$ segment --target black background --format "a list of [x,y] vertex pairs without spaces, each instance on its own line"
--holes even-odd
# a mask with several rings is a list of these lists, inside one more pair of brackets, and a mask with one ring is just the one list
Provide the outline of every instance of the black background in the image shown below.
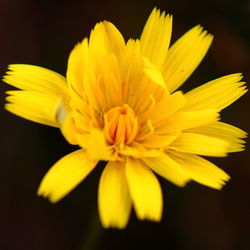
[[[62,137],[59,130],[30,122],[4,111],[4,91],[12,88],[2,83],[0,87],[1,118],[0,127],[1,153],[0,166],[0,250],[77,250],[160,249],[183,250],[250,250],[250,167],[249,149],[241,153],[233,154],[226,158],[212,159],[212,161],[228,172],[232,178],[222,191],[216,191],[192,182],[184,188],[179,188],[160,178],[164,194],[164,215],[161,223],[157,224],[143,221],[138,221],[133,213],[126,230],[104,230],[100,227],[97,212],[97,193],[98,179],[103,168],[102,164],[78,187],[64,199],[54,206],[46,200],[36,196],[36,190],[42,178],[51,165],[62,156],[74,150]],[[68,55],[76,43],[89,34],[96,22],[106,19],[114,23],[122,33],[126,40],[130,37],[138,38],[149,13],[156,6],[174,15],[174,21],[172,42],[196,24],[200,24],[215,36],[214,42],[203,62],[182,88],[186,91],[205,82],[230,73],[241,72],[245,75],[244,80],[249,82],[250,70],[249,54],[250,12],[250,1],[217,0],[165,1],[117,1],[17,0],[0,0],[0,73],[3,75],[9,63],[27,63],[45,67],[65,75]],[[233,105],[222,112],[222,119],[243,129],[248,132],[250,126],[248,93]]]

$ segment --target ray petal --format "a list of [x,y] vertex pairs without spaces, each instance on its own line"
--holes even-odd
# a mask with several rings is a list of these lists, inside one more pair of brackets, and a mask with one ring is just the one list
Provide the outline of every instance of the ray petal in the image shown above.
[[191,110],[208,109],[215,108],[219,110],[223,109],[231,104],[247,92],[245,85],[244,87],[244,82],[240,82],[241,78],[242,78],[241,74],[232,74],[214,80],[200,86],[192,90],[185,94],[186,100],[187,100],[186,104],[184,108],[186,110]]
[[166,179],[178,186],[184,187],[186,184],[190,179],[188,175],[186,173],[179,165],[176,161],[171,158],[166,154],[162,152],[161,151],[161,155],[159,157],[151,158],[144,158],[143,161],[148,166],[155,172]]
[[91,159],[108,161],[113,159],[112,156],[112,151],[111,147],[107,143],[104,134],[101,130],[97,129],[92,129],[90,132],[86,133],[75,133],[75,137],[78,142],[79,145],[84,148],[88,151],[89,156]]
[[16,90],[14,91],[8,91],[6,92],[8,95],[6,99],[9,103],[6,104],[5,107],[7,110],[23,118],[39,123],[51,126],[58,127],[56,119],[56,112],[57,104],[61,100],[54,96],[46,94],[41,92],[31,91]]
[[170,42],[172,29],[172,16],[168,15],[166,17],[165,12],[161,13],[155,8],[150,15],[146,23],[140,39],[142,51],[142,55],[150,59],[153,64],[159,68],[161,68],[166,56]]
[[215,109],[211,109],[209,110],[202,110],[194,111],[180,112],[176,114],[155,126],[155,128],[156,132],[161,134],[164,133],[170,133],[176,131],[180,131],[200,126],[209,124],[209,123],[217,121],[219,119],[219,115],[217,110]]
[[98,161],[94,160],[90,160],[85,150],[80,149],[63,157],[52,166],[46,174],[41,183],[38,190],[38,195],[41,195],[45,197],[48,197],[50,201],[54,203],[60,200],[70,192],[82,181],[83,181],[96,165]]
[[98,204],[100,216],[102,223],[105,228],[112,227],[124,228],[127,224],[129,217],[131,209],[131,200],[128,188],[125,172],[125,167],[124,163],[118,162],[109,162],[106,166],[102,174],[99,185],[98,198]]
[[68,99],[67,98],[68,94],[67,93],[67,83],[65,77],[59,74],[48,69],[43,68],[38,66],[23,64],[12,64],[7,68],[11,71],[7,71],[6,75],[4,76],[3,81],[17,88],[24,90],[41,92],[46,94]]
[[221,139],[228,142],[229,143],[228,152],[236,152],[244,150],[244,145],[245,141],[243,139],[247,137],[247,133],[240,129],[234,126],[225,123],[219,122],[215,122],[204,126],[194,128],[187,130],[187,132],[203,134],[204,135],[216,138]]
[[146,219],[155,221],[159,221],[162,215],[163,203],[162,193],[160,185],[156,177],[151,171],[142,161],[138,160],[128,159],[126,166],[126,175],[128,183],[130,193],[137,217],[140,219]]
[[168,90],[171,92],[175,91],[178,87],[182,85],[185,81],[193,72],[197,67],[207,52],[212,42],[213,36],[209,34],[205,31],[200,26],[196,26],[190,30],[186,33],[171,46],[167,54],[166,59],[163,65],[163,70],[162,70]]
[[168,152],[170,156],[174,159],[187,174],[190,178],[199,183],[215,189],[221,189],[225,183],[225,182],[229,180],[230,178],[225,172],[212,163],[196,155],[173,151],[168,150]]
[[178,138],[170,145],[167,147],[176,151],[190,153],[207,156],[212,156],[221,157],[226,156],[230,145],[227,141],[217,138],[201,134],[195,133],[182,132]]

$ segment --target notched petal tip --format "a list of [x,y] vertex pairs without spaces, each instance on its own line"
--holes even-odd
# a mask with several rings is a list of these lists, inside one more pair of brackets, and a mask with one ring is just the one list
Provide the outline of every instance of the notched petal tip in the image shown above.
[[57,98],[46,94],[33,91],[12,90],[5,93],[7,94],[6,101],[9,102],[5,105],[5,109],[14,114],[21,117],[31,121],[54,127],[58,127],[58,126],[54,118],[55,109],[56,101],[57,103]]
[[213,36],[210,34],[199,25],[198,25],[193,28],[187,32],[174,43],[170,48],[167,53],[166,58],[163,64],[163,74],[168,88],[170,92],[173,92],[184,83],[189,76],[190,76],[200,63],[207,52],[213,40]]
[[57,203],[57,202],[61,200],[57,198],[56,200],[55,197],[51,196],[51,194],[45,192],[44,190],[38,189],[37,194],[37,195],[42,197],[43,198],[47,198],[49,202],[51,202],[53,204]]
[[163,206],[163,202],[162,191],[159,182],[156,177],[153,173],[142,161],[129,159],[126,164],[126,175],[127,179],[132,202],[134,206],[137,217],[142,220],[148,219],[154,221],[160,221],[162,216]]
[[142,52],[143,56],[148,57],[153,64],[160,69],[165,59],[169,46],[171,37],[172,29],[172,16],[166,15],[163,11],[162,14],[158,8],[154,8],[149,17],[145,25],[140,39],[142,47]]
[[185,153],[174,151],[169,151],[169,154],[172,159],[176,161],[189,178],[198,183],[209,187],[215,189],[220,190],[226,183],[230,178],[230,176],[221,169],[209,161],[197,155],[193,154]]
[[205,183],[195,180],[197,182],[210,188],[212,188],[218,190],[222,190],[227,183],[232,178],[224,172],[224,176],[218,177],[219,178],[215,181],[213,182],[215,183]]
[[122,162],[109,162],[106,166],[101,176],[99,185],[98,194],[98,206],[100,217],[102,223],[105,228],[116,228],[123,229],[127,224],[130,216],[131,206],[131,201],[126,179],[124,165]]
[[242,75],[238,73],[234,73],[236,74],[232,74],[224,76],[208,82],[186,93],[185,96],[187,98],[187,102],[184,110],[195,110],[211,108],[216,108],[220,111],[230,105],[242,96],[248,91],[246,87],[245,82],[241,82]]
[[84,180],[97,164],[97,161],[90,160],[85,150],[81,149],[68,154],[55,163],[49,170],[46,174],[41,183],[38,189],[38,194],[49,199],[53,203],[55,203],[64,197],[76,187],[80,182]]

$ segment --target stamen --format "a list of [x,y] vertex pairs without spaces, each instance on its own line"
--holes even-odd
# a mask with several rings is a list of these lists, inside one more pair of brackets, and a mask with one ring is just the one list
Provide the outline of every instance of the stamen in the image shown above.
[[135,138],[138,132],[138,122],[133,110],[126,104],[122,106],[114,107],[105,114],[104,115],[104,132],[108,142],[112,144],[122,145],[125,144],[130,144]]

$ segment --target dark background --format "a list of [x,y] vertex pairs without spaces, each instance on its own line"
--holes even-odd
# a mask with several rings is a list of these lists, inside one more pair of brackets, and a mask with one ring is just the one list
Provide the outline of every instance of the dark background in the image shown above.
[[[228,172],[232,178],[222,191],[216,191],[192,182],[184,188],[179,188],[161,179],[164,196],[164,215],[161,223],[157,224],[143,221],[138,221],[133,213],[126,230],[102,230],[97,215],[97,193],[98,179],[104,166],[99,166],[87,179],[68,196],[56,205],[50,204],[47,200],[36,196],[36,190],[42,178],[51,165],[62,156],[74,150],[62,137],[59,130],[30,122],[10,114],[3,109],[4,101],[4,91],[12,88],[2,83],[0,87],[1,120],[0,125],[1,154],[0,165],[0,250],[77,250],[160,249],[183,250],[250,250],[250,168],[249,147],[245,151],[212,161]],[[114,23],[126,38],[139,37],[144,24],[151,10],[156,6],[174,15],[173,41],[196,24],[200,24],[216,36],[212,46],[204,60],[182,89],[187,90],[213,79],[230,73],[241,72],[245,74],[245,81],[249,82],[250,70],[249,54],[250,30],[250,1],[223,0],[159,1],[117,1],[21,0],[0,0],[0,73],[3,75],[9,63],[27,63],[45,67],[65,75],[68,55],[76,43],[89,34],[96,22],[106,19]],[[247,94],[221,114],[224,121],[235,125],[248,132],[250,127],[249,108],[249,98]]]

